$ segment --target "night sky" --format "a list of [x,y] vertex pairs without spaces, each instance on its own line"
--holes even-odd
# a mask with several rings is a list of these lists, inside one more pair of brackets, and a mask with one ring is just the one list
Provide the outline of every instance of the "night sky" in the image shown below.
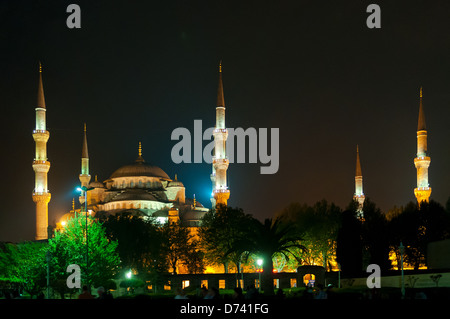
[[[429,180],[432,190],[431,198],[444,205],[450,195],[450,3],[446,1],[171,1],[0,1],[0,97],[2,116],[0,241],[33,240],[35,235],[35,206],[31,196],[34,186],[34,172],[31,166],[35,150],[32,132],[34,128],[39,60],[43,65],[43,81],[47,108],[48,156],[51,166],[48,177],[52,198],[49,204],[49,224],[71,209],[72,198],[76,198],[80,172],[83,123],[87,123],[91,176],[104,181],[119,167],[133,162],[138,154],[138,142],[142,141],[144,160],[160,167],[172,178],[176,174],[186,187],[186,197],[195,195],[198,201],[209,207],[211,164],[173,164],[170,151],[177,141],[171,141],[171,132],[179,126],[193,131],[194,120],[202,120],[204,129],[214,126],[219,60],[223,59],[223,75],[227,128],[280,128],[279,171],[273,175],[260,175],[260,164],[231,164],[228,170],[231,206],[238,207],[260,219],[270,217],[292,202],[313,203],[325,198],[344,209],[353,197],[357,143],[360,150],[365,195],[375,202],[384,212],[415,200],[416,171],[414,164],[420,85],[423,89],[430,157]],[[70,29],[66,27],[67,7],[71,2],[81,6],[81,29]],[[381,6],[381,29],[368,29],[366,8],[371,2]]]

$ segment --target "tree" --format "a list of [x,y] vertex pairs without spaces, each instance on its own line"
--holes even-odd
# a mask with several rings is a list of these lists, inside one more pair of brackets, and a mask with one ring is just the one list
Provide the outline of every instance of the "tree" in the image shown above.
[[301,264],[308,265],[322,264],[325,269],[329,269],[330,260],[335,256],[336,242],[337,233],[340,226],[341,210],[338,206],[328,203],[325,199],[310,206],[305,204],[293,203],[288,206],[277,215],[282,217],[293,224],[303,239],[301,244],[308,249],[304,250],[296,250],[296,257],[301,260]]
[[350,277],[356,277],[362,274],[362,254],[361,231],[361,223],[356,216],[356,208],[351,207],[342,213],[341,226],[338,232],[337,238],[336,257],[337,261],[340,265],[343,275]]
[[389,253],[390,249],[389,244],[389,237],[380,234],[386,233],[387,227],[387,220],[385,216],[377,206],[368,198],[366,198],[363,205],[364,220],[361,225],[361,234],[363,247],[363,251],[366,253],[365,263],[362,268],[366,268],[370,264],[376,264],[380,266],[381,270],[385,271],[391,269],[391,264],[389,258]]
[[238,251],[228,253],[234,245],[235,241],[246,233],[249,226],[253,218],[249,214],[245,214],[242,209],[225,206],[218,206],[215,211],[210,211],[203,217],[201,225],[199,229],[198,234],[200,241],[200,246],[205,255],[206,260],[212,264],[217,265],[224,265],[225,273],[228,273],[228,265],[231,261],[235,265],[238,273],[240,272],[241,255]]
[[422,265],[426,263],[427,246],[430,242],[445,239],[450,237],[450,214],[446,211],[442,205],[432,200],[429,202],[422,202],[420,206],[415,202],[410,202],[402,209],[401,213],[392,218],[389,222],[390,243],[391,247],[399,257],[399,245],[401,241],[405,247],[404,256],[405,263],[411,265],[417,270]]
[[[73,264],[80,265],[82,282],[89,287],[92,285],[97,286],[102,285],[117,274],[118,268],[120,261],[117,251],[117,242],[107,238],[104,228],[101,223],[91,218],[87,220],[88,226],[86,235],[86,217],[79,215],[74,215],[76,216],[68,220],[66,226],[60,231],[56,231],[54,238],[49,239],[49,250],[52,256],[50,265],[51,269],[51,281],[65,280],[69,274],[66,271],[68,265]],[[86,240],[88,238],[88,246]]]
[[238,240],[234,241],[232,247],[227,253],[229,254],[233,253],[242,254],[247,258],[252,254],[259,256],[263,261],[263,272],[262,285],[265,295],[271,295],[274,293],[273,282],[273,259],[276,254],[282,254],[288,260],[289,256],[293,257],[292,248],[306,249],[298,242],[302,239],[297,233],[292,223],[283,222],[281,217],[274,219],[265,219],[263,223],[256,219],[252,219],[247,231],[239,236]]
[[23,290],[29,294],[31,298],[41,292],[46,285],[46,258],[47,244],[38,242],[23,242],[16,245],[12,244],[6,244],[0,252],[1,267],[4,276],[11,282],[17,283]]
[[130,211],[119,214],[111,215],[104,219],[104,225],[107,237],[111,240],[119,242],[117,250],[119,254],[121,262],[121,267],[123,272],[129,271],[129,269],[133,269],[142,275],[148,272],[157,271],[163,271],[167,270],[163,266],[165,263],[165,259],[162,253],[162,237],[158,228],[153,219],[145,219]]
[[189,259],[190,255],[194,256],[196,241],[193,242],[193,237],[187,227],[182,226],[180,222],[168,222],[162,226],[160,230],[162,238],[163,251],[166,256],[168,264],[172,270],[172,273],[177,274],[177,267],[179,263],[183,263],[187,265],[190,265]]

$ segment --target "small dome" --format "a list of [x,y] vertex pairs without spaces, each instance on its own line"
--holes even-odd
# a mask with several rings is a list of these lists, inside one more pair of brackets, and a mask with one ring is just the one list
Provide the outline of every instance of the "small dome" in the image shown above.
[[177,180],[177,176],[175,173],[175,180],[171,180],[168,184],[167,187],[184,187],[184,184],[180,181]]
[[105,188],[103,183],[99,182],[97,179],[97,174],[95,177],[95,180],[89,184],[89,188]]

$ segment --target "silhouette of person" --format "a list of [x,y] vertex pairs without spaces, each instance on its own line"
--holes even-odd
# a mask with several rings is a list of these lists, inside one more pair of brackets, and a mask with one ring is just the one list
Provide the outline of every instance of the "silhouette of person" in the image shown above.
[[83,291],[82,292],[78,297],[78,299],[94,299],[94,298],[89,291],[87,285],[84,285],[82,288]]

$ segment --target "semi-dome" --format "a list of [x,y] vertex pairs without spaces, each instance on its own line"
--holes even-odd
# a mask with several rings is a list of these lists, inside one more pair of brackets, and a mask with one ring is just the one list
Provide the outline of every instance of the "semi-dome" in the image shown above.
[[111,179],[115,178],[124,177],[143,176],[154,177],[170,180],[169,176],[159,167],[145,163],[145,161],[141,155],[137,159],[133,164],[123,166],[116,170],[110,177]]
[[177,176],[177,174],[175,174],[175,180],[171,180],[168,184],[167,187],[184,187],[184,184],[180,181],[178,181]]
[[95,180],[89,184],[89,188],[105,188],[104,184],[98,181],[97,178],[97,174],[95,177]]

